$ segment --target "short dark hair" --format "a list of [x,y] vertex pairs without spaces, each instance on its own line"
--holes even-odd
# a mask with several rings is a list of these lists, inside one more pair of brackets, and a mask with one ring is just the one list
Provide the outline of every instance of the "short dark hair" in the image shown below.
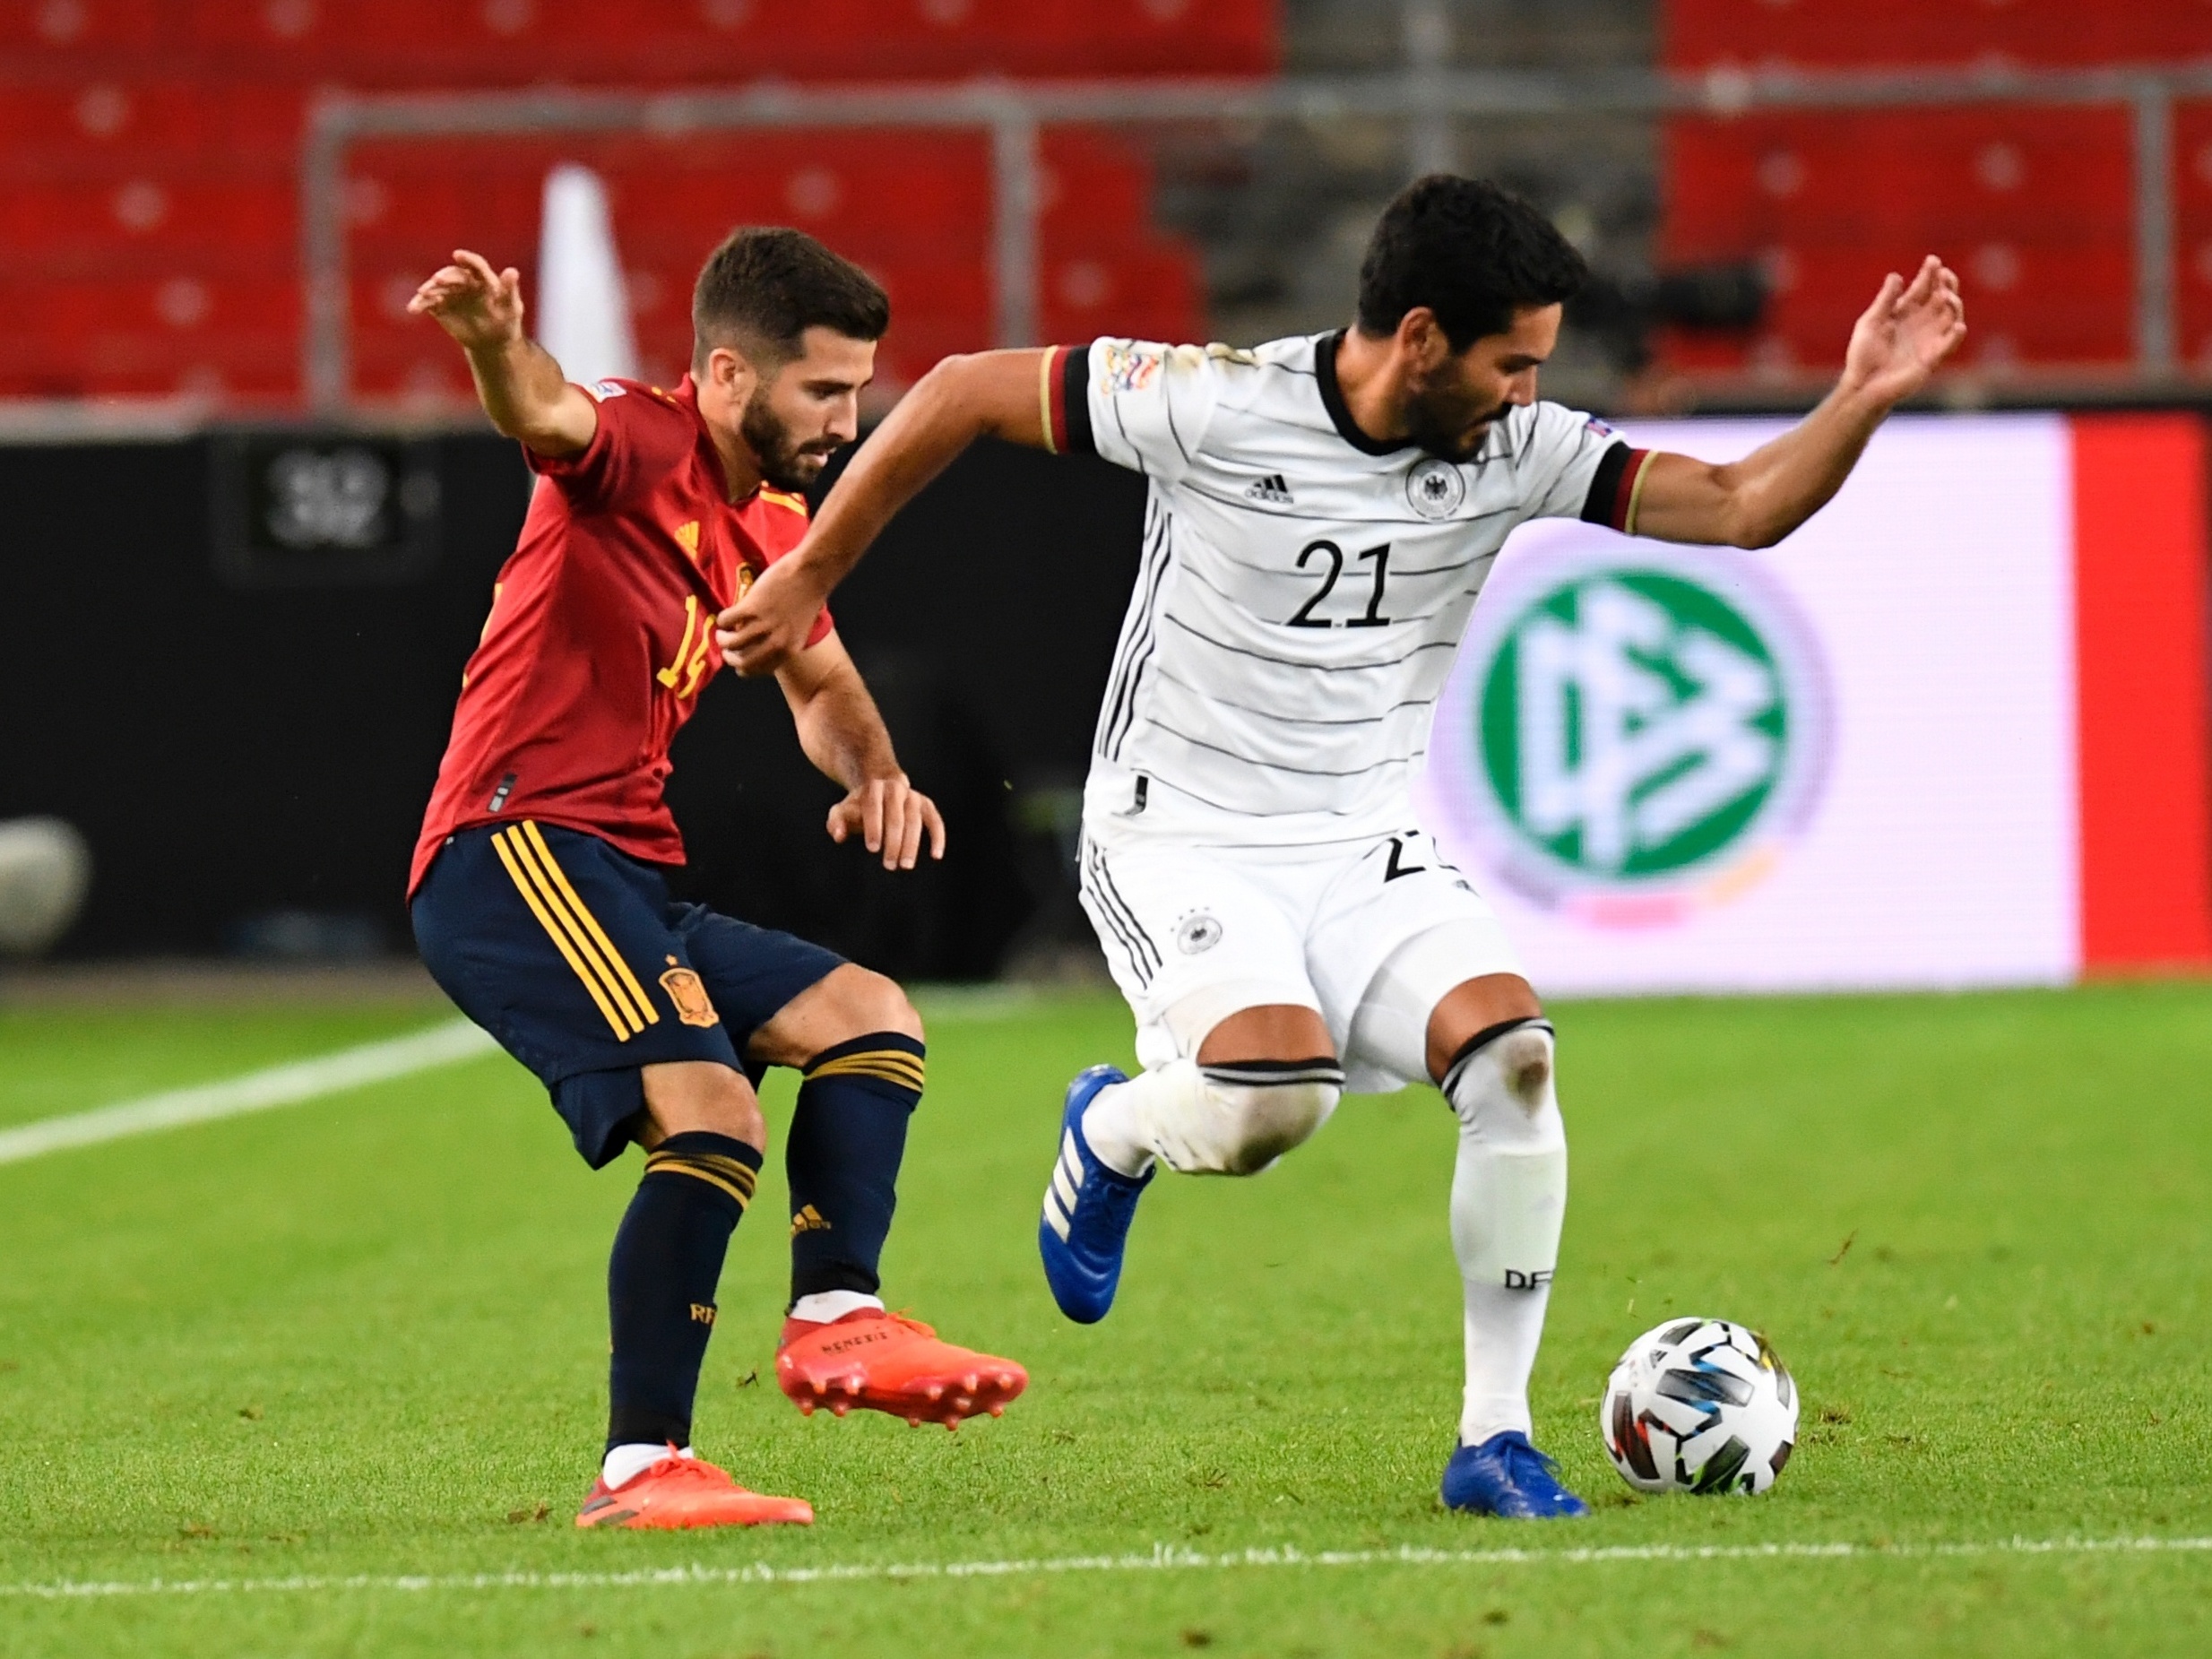
[[803,231],[783,227],[745,227],[733,231],[706,259],[695,285],[692,311],[695,336],[695,367],[702,365],[713,347],[730,346],[781,362],[799,355],[806,329],[821,325],[856,340],[878,341],[888,329],[890,308],[886,293],[866,272]]
[[1377,338],[1392,335],[1407,312],[1423,306],[1433,311],[1454,352],[1463,351],[1479,337],[1509,331],[1516,309],[1565,302],[1581,288],[1588,272],[1576,248],[1530,203],[1492,183],[1434,173],[1411,183],[1383,212],[1361,264],[1356,318],[1361,333]]

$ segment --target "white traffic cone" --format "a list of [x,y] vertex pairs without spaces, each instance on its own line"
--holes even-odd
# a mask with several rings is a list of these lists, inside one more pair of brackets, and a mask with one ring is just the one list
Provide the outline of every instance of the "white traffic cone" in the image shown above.
[[535,338],[559,362],[569,380],[588,385],[607,377],[637,377],[637,354],[621,265],[616,247],[605,186],[596,172],[577,164],[562,164],[549,173],[544,190]]

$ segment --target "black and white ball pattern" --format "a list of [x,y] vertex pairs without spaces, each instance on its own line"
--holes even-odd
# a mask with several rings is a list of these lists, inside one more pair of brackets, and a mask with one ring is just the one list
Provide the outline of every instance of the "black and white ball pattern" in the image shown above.
[[1642,1492],[1762,1492],[1773,1485],[1791,1456],[1799,1426],[1799,1398],[1792,1378],[1762,1335],[1724,1319],[1688,1318],[1667,1322],[1636,1339],[1613,1370],[1601,1402],[1599,1427],[1608,1453],[1624,1480]]

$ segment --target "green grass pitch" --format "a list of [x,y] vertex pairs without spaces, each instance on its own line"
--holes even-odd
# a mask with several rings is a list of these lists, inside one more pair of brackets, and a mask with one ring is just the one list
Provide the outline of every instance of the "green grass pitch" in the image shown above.
[[[2212,1652],[2212,986],[2168,984],[1969,997],[1579,1004],[1556,1010],[1575,1172],[1562,1266],[1535,1390],[1539,1437],[1599,1510],[1587,1523],[1533,1527],[1447,1516],[1434,1496],[1456,1414],[1459,1329],[1445,1215],[1454,1126],[1432,1092],[1348,1101],[1319,1138],[1254,1181],[1162,1179],[1146,1198],[1115,1314],[1085,1330],[1053,1312],[1033,1256],[1060,1090],[1078,1066],[1127,1053],[1127,1015],[1110,999],[941,1009],[887,1269],[889,1295],[955,1337],[1022,1358],[1034,1381],[1007,1417],[948,1435],[876,1417],[799,1419],[772,1384],[784,1266],[778,1162],[734,1244],[698,1412],[700,1447],[754,1486],[812,1498],[811,1531],[604,1536],[571,1528],[602,1425],[604,1253],[635,1167],[589,1174],[528,1076],[497,1056],[277,1111],[0,1166],[0,1654],[628,1655],[1020,1655],[2050,1654]],[[1603,1376],[1629,1337],[1672,1313],[1729,1316],[1767,1331],[1806,1395],[1799,1455],[1768,1497],[1635,1501],[1605,1463],[1593,1421]],[[0,1011],[0,1127],[341,1047],[440,1017],[423,1008]],[[1020,1571],[776,1578],[756,1571],[962,1564],[1031,1563]],[[1126,1556],[1183,1565],[1068,1568],[1069,1560]]]

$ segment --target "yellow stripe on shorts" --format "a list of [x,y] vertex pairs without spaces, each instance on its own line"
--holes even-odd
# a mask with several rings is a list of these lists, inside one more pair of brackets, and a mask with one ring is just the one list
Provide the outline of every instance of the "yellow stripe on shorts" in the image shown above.
[[660,1016],[651,999],[629,967],[567,880],[534,821],[523,820],[521,827],[575,913],[580,917],[627,990],[646,1024],[658,1024]]
[[645,1021],[583,926],[564,899],[519,827],[508,832],[510,848],[534,886],[545,906],[561,926],[581,958],[592,972],[629,1029],[626,1036],[642,1031]]
[[492,845],[524,901],[607,1019],[618,1041],[626,1041],[634,1033],[618,1014],[615,1007],[540,901],[505,842],[506,832],[496,832],[491,838]]

